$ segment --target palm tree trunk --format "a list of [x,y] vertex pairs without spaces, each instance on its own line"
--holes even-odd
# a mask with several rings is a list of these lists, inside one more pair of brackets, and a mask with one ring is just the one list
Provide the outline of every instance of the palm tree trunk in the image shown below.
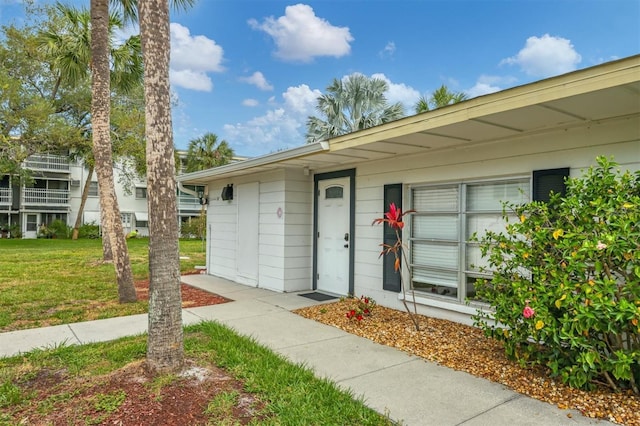
[[177,191],[175,177],[175,163],[173,146],[169,76],[169,55],[170,49],[168,0],[139,0],[140,27],[144,64],[145,122],[149,224],[149,309],[147,365],[152,372],[178,371],[182,366],[184,357],[178,240],[179,234],[177,215]]
[[92,37],[91,41],[92,99],[91,109],[93,136],[93,150],[101,203],[107,225],[109,241],[111,245],[118,287],[119,301],[123,303],[137,301],[131,266],[114,185],[112,150],[110,135],[110,74],[108,34],[108,0],[91,0],[91,11]]
[[109,235],[109,225],[106,219],[107,215],[105,212],[105,208],[102,201],[100,196],[100,209],[101,215],[100,217],[102,236],[103,262],[108,263],[113,261],[113,254],[110,241]]
[[79,228],[82,223],[82,216],[88,196],[89,191],[92,177],[94,170],[93,165],[89,165],[87,177],[84,185],[82,194],[81,198],[81,202],[78,210],[77,215],[72,234],[72,240],[78,240]]

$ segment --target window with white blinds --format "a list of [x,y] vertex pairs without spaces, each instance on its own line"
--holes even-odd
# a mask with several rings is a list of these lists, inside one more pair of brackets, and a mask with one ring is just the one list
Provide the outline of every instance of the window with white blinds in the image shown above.
[[457,297],[460,248],[459,238],[460,234],[460,185],[448,185],[446,186],[417,188],[412,191],[413,202],[412,207],[416,212],[412,217],[411,236],[410,240],[411,246],[412,285],[414,289],[437,294],[442,296]]
[[468,240],[475,232],[481,237],[486,231],[503,232],[506,224],[502,216],[504,201],[518,204],[529,202],[529,179],[511,179],[498,181],[417,187],[412,188],[412,208],[417,211],[412,216],[410,237],[412,284],[414,289],[438,296],[455,299],[462,302],[466,299],[475,297],[474,280],[484,275],[480,271],[480,266],[487,266],[481,255],[478,245]]

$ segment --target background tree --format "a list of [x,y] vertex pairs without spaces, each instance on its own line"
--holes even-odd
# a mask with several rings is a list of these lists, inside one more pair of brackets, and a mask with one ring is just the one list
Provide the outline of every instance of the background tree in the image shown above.
[[101,209],[104,216],[103,222],[107,231],[115,268],[120,302],[129,302],[137,300],[133,279],[133,275],[123,228],[114,184],[112,150],[110,135],[110,86],[109,21],[108,0],[91,0],[91,53],[92,95],[91,114],[92,120],[93,154],[98,181]]
[[307,122],[307,142],[310,143],[324,140],[389,122],[404,117],[404,110],[401,103],[389,104],[384,94],[388,89],[388,84],[383,80],[375,78],[369,78],[357,72],[342,79],[334,79],[331,85],[327,87],[327,93],[319,97],[317,107],[320,117],[310,116]]
[[[77,86],[80,81],[87,79],[92,55],[91,34],[96,29],[91,27],[92,18],[87,10],[57,3],[54,9],[57,25],[48,25],[39,33],[39,46],[54,60],[53,68],[58,74],[57,85]],[[102,159],[111,162],[103,165],[94,160],[95,140],[90,150],[92,138],[95,139],[92,128],[96,119],[96,115],[85,113],[83,121],[92,121],[84,125],[85,144],[73,150],[75,159],[83,161],[90,170],[85,183],[80,207],[74,228],[74,237],[82,219],[82,210],[86,201],[93,168],[97,168],[98,184],[100,189],[101,217],[103,228],[103,260],[113,260],[116,266],[125,269],[116,273],[119,285],[120,301],[130,301],[135,292],[127,253],[112,254],[114,246],[120,250],[127,250],[123,243],[112,244],[111,238],[119,238],[118,234],[113,233],[111,227],[118,226],[114,221],[120,222],[120,213],[117,201],[111,202],[103,199],[103,189],[115,199],[115,188],[111,189],[113,185],[113,163],[112,148],[110,140],[104,147],[109,150],[109,157],[104,152]],[[106,37],[107,43],[109,73],[107,77],[124,95],[142,83],[142,64],[140,42],[138,35],[130,37],[118,46],[112,46],[111,41],[115,29],[124,28],[123,20],[115,14],[109,15],[107,2],[107,33]],[[110,131],[110,114],[106,114],[106,129]],[[110,102],[111,95],[97,103]],[[114,72],[110,73],[112,63]],[[109,84],[106,89],[111,93]],[[88,112],[91,108],[83,110]]]
[[430,97],[421,97],[415,105],[415,112],[420,113],[439,108],[466,100],[468,97],[464,92],[451,92],[444,84],[440,88],[436,89]]
[[[114,164],[114,168],[118,170],[119,182],[127,193],[131,193],[134,187],[135,182],[145,175],[146,171],[144,147],[144,102],[142,88],[142,84],[128,92],[124,93],[118,90],[112,90],[110,119],[111,125],[111,135]],[[70,153],[72,159],[84,164],[88,171],[81,196],[81,200],[73,230],[72,239],[77,239],[79,228],[82,224],[82,216],[88,195],[95,166],[93,155],[90,127],[85,140],[81,145],[75,147]],[[111,254],[109,249],[107,254]]]
[[[75,117],[68,112],[79,102],[81,90],[77,88],[67,88],[59,89],[57,85],[57,76],[52,67],[52,58],[38,48],[36,34],[43,21],[50,20],[51,16],[46,9],[28,15],[26,23],[21,28],[12,25],[2,27],[2,35],[0,39],[0,88],[0,166],[0,173],[27,177],[28,171],[21,168],[22,162],[29,156],[36,153],[64,151],[81,139],[82,135],[77,126]],[[13,181],[20,182],[20,178]]]
[[203,170],[227,164],[231,161],[234,155],[233,149],[229,146],[227,142],[223,140],[218,143],[217,135],[211,133],[207,133],[201,137],[191,140],[189,144],[187,152],[185,172],[191,172]]

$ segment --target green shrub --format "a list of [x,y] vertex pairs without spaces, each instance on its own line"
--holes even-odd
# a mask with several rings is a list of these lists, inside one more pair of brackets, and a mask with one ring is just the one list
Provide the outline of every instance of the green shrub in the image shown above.
[[22,232],[19,224],[12,224],[9,228],[9,234],[11,238],[19,239],[22,238]]
[[90,222],[92,223],[84,224],[78,228],[78,238],[96,239],[100,238],[100,231],[99,226],[94,222]]
[[197,217],[191,218],[187,221],[181,224],[181,237],[184,238],[203,239],[206,235],[206,216],[203,214]]
[[71,236],[71,228],[63,221],[58,219],[51,222],[47,227],[50,235],[55,238],[66,239]]
[[581,178],[567,179],[567,193],[563,198],[554,193],[549,203],[533,202],[523,205],[505,205],[504,219],[508,220],[506,210],[515,211],[519,220],[507,224],[505,233],[488,232],[480,241],[482,253],[487,258],[494,277],[490,280],[480,280],[477,284],[478,295],[490,303],[494,312],[478,312],[475,321],[487,334],[504,342],[507,355],[525,364],[541,364],[547,366],[553,374],[572,387],[589,388],[595,383],[604,383],[615,389],[630,388],[637,394],[640,374],[640,173],[613,171],[617,164],[603,157],[597,157],[598,167],[591,167]]

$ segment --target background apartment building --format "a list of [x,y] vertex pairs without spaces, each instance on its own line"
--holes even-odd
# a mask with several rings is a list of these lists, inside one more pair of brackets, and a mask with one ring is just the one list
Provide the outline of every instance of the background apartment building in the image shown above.
[[[88,170],[81,164],[71,161],[68,156],[48,154],[31,155],[23,164],[23,167],[30,170],[34,180],[26,184],[13,182],[10,175],[0,176],[0,237],[9,237],[9,230],[17,224],[23,238],[37,238],[40,226],[49,224],[55,220],[61,220],[70,226],[74,225],[79,212],[83,187],[87,178]],[[123,173],[119,167],[114,167],[115,185],[125,234],[137,228],[141,236],[148,235],[148,216],[146,180],[140,179],[133,182],[129,186],[131,190],[127,191],[122,181]],[[94,172],[90,185],[88,198],[82,216],[82,224],[92,223],[100,225],[100,213],[97,178]],[[202,206],[198,197],[179,191],[177,219],[182,223],[200,215]],[[196,192],[205,190],[201,187],[187,185],[186,188]]]

